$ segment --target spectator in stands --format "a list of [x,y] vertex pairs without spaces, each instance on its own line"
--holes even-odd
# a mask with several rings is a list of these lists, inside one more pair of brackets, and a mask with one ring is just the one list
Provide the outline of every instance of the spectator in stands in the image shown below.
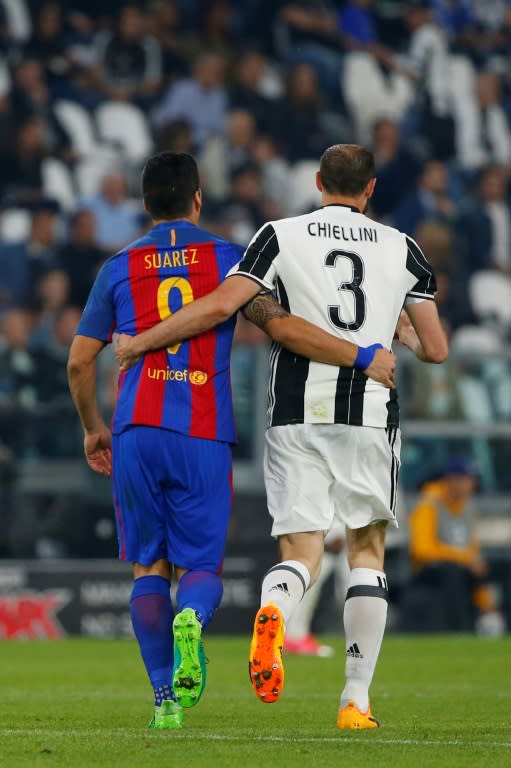
[[42,188],[42,165],[47,153],[45,130],[45,123],[40,117],[32,116],[20,122],[16,121],[11,127],[12,131],[11,135],[0,153],[0,164],[2,171],[0,182],[0,199],[3,205],[13,206],[30,207],[40,203],[43,199]]
[[69,302],[70,288],[70,280],[68,274],[60,269],[53,269],[42,276],[34,288],[35,299],[39,313],[30,340],[30,347],[32,351],[46,346],[52,334],[56,317]]
[[485,64],[495,64],[506,67],[506,59],[509,54],[511,39],[511,14],[509,0],[470,0],[478,27],[477,31],[480,50],[484,57]]
[[96,41],[97,68],[96,77],[97,86],[108,99],[133,101],[143,108],[153,103],[161,84],[162,72],[161,51],[157,40],[146,32],[146,20],[136,4],[128,4],[123,6],[119,16],[116,30],[112,32],[100,32]]
[[469,301],[467,276],[463,261],[460,257],[455,242],[454,232],[452,227],[441,221],[433,219],[426,219],[418,227],[415,233],[416,240],[422,251],[428,254],[428,260],[435,272],[438,290],[435,299],[439,313],[445,328],[449,335],[461,326],[474,323],[476,320]]
[[28,240],[17,243],[0,244],[0,270],[2,286],[7,306],[28,304],[33,298],[34,287],[43,275],[57,266],[56,225],[56,211],[54,207],[44,207],[35,211],[32,218],[30,234]]
[[230,178],[234,170],[250,162],[252,149],[255,138],[255,121],[251,113],[245,110],[237,109],[228,113],[226,131],[225,136],[213,136],[206,142],[200,155],[201,180],[206,194],[214,200],[223,200],[228,196]]
[[477,474],[471,461],[467,457],[454,455],[446,461],[440,478],[423,486],[420,499],[410,515],[409,521],[410,541],[410,554],[414,576],[412,591],[419,588],[429,595],[429,606],[420,608],[427,613],[427,619],[430,629],[449,631],[471,631],[478,626],[483,631],[494,625],[500,635],[504,630],[502,619],[496,613],[495,604],[486,584],[488,566],[481,556],[476,530],[477,512],[473,499],[477,486]]
[[18,49],[25,44],[31,35],[32,27],[31,16],[27,0],[16,0],[15,3],[10,0],[2,0],[1,5],[2,26],[4,34],[5,46],[8,49]]
[[470,0],[432,0],[431,4],[434,11],[435,20],[442,28],[447,36],[451,53],[465,54],[477,61],[479,60],[479,37],[476,27],[476,18]]
[[178,81],[170,87],[153,113],[154,124],[158,130],[177,118],[184,118],[191,124],[195,146],[201,148],[209,137],[222,134],[225,128],[227,105],[227,93],[225,85],[225,61],[223,57],[213,52],[206,52],[198,56],[194,64],[192,77]]
[[420,170],[420,163],[416,153],[402,144],[399,126],[397,122],[389,118],[383,118],[376,122],[373,129],[373,151],[375,158],[377,182],[371,202],[371,208],[379,219],[390,217],[403,200],[410,195],[415,186]]
[[95,235],[95,242],[98,247],[106,251],[114,251],[121,247],[127,242],[136,238],[142,227],[142,212],[139,208],[138,204],[128,198],[126,178],[120,173],[111,173],[104,177],[100,192],[93,197],[82,201],[80,207],[90,211],[94,217]]
[[346,0],[338,12],[338,21],[340,29],[344,36],[344,44],[348,50],[367,50],[371,52],[373,48],[378,42],[376,22],[372,10],[372,0]]
[[466,269],[469,274],[482,269],[496,269],[511,276],[511,210],[507,197],[507,174],[502,166],[493,165],[483,169],[480,175],[479,186],[479,201],[470,202],[459,218],[457,226]]
[[495,163],[507,166],[511,171],[511,143],[510,126],[503,102],[501,77],[497,72],[484,71],[478,75],[476,86],[476,98],[472,109],[466,110],[460,135],[460,144],[458,152],[460,164],[463,168],[472,171],[490,163]]
[[74,158],[70,137],[58,117],[53,107],[50,89],[46,81],[45,71],[40,59],[25,56],[14,71],[14,86],[11,92],[11,103],[13,112],[19,118],[26,119],[37,117],[42,121],[44,130],[45,148],[47,152],[67,162],[71,162]]
[[430,0],[413,0],[403,5],[404,17],[410,33],[410,43],[406,56],[396,56],[388,63],[406,74],[415,85],[418,91],[418,111],[421,131],[435,157],[444,160],[451,158],[455,153],[455,126],[453,116],[453,92],[450,75],[449,54],[447,39],[443,31],[434,21]]
[[33,33],[27,44],[25,55],[44,61],[45,72],[51,85],[68,77],[71,70],[71,62],[67,50],[67,42],[63,27],[62,10],[62,3],[56,2],[43,2],[40,6],[36,15]]
[[447,166],[436,160],[430,160],[425,163],[417,185],[416,191],[403,201],[395,211],[393,217],[394,225],[401,231],[409,233],[413,236],[420,223],[426,219],[435,219],[449,223],[453,220],[456,214],[456,207],[449,195]]
[[284,1],[277,20],[276,35],[279,55],[289,64],[306,63],[314,67],[319,80],[330,94],[333,104],[339,104],[340,82],[339,78],[342,67],[342,51],[340,39],[338,34],[335,5],[329,0],[292,0],[288,2]]
[[257,136],[253,146],[253,159],[258,163],[261,170],[264,195],[273,203],[283,208],[285,215],[291,212],[290,203],[290,165],[279,152],[273,137],[267,133]]
[[235,60],[236,53],[235,44],[235,32],[234,25],[235,11],[232,3],[222,0],[210,0],[202,5],[197,34],[191,37],[188,46],[188,57],[191,61],[204,50],[216,51],[229,64]]
[[[259,131],[269,131],[273,128],[274,113],[278,106],[275,99],[280,96],[279,90],[279,83],[269,75],[269,67],[267,58],[255,49],[244,52],[235,71],[235,80],[229,88],[228,96],[230,107],[247,110],[253,115]],[[269,95],[270,90],[272,94],[272,99]]]
[[[33,354],[37,372],[35,389],[38,404],[39,418],[36,440],[37,451],[42,455],[51,457],[76,455],[78,431],[73,407],[69,397],[66,368],[69,350],[82,313],[79,308],[68,306],[61,308],[53,314],[53,321],[48,328],[46,343],[39,346]],[[58,421],[59,430],[49,428]]]
[[281,213],[277,207],[272,207],[264,197],[261,172],[256,163],[249,163],[235,170],[232,175],[230,187],[230,195],[227,200],[218,210],[218,215],[228,225],[229,237],[235,242],[242,244],[247,244],[254,233],[265,221],[280,217]]
[[37,370],[34,357],[29,348],[29,342],[33,321],[30,313],[26,309],[14,308],[5,312],[0,318],[0,431],[3,443],[17,456],[21,456],[28,446],[31,427],[30,416],[34,414],[37,403]]
[[149,27],[151,35],[158,43],[161,51],[162,63],[162,72],[165,79],[170,82],[179,77],[185,77],[188,73],[188,66],[183,48],[183,33],[181,21],[181,14],[179,3],[171,0],[154,0],[150,4]]
[[156,132],[156,151],[166,151],[190,154],[194,152],[192,130],[188,120],[179,118],[169,123],[165,124],[161,130]]
[[[321,155],[325,148],[335,140],[322,120],[322,98],[317,75],[313,67],[307,63],[300,63],[291,68],[286,77],[285,99],[276,117],[278,121],[275,125],[278,140],[284,151],[285,156],[291,163],[306,159],[314,159]],[[337,136],[337,141],[341,141],[343,137]]]
[[392,64],[392,52],[379,41],[376,15],[373,9],[375,5],[374,0],[346,0],[337,15],[338,19],[338,28],[346,50],[367,53],[382,67],[383,80],[388,77]]
[[69,223],[69,237],[59,250],[58,257],[59,264],[69,277],[70,283],[69,303],[75,306],[83,308],[99,267],[107,256],[107,252],[96,245],[96,225],[94,213],[89,209],[82,209],[74,213]]

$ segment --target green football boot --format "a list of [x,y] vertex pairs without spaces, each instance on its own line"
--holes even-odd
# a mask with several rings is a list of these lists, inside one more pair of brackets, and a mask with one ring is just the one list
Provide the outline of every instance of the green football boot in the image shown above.
[[149,728],[160,729],[181,729],[183,721],[183,709],[178,703],[171,700],[164,700],[160,706],[155,708],[153,717],[149,724]]
[[206,683],[206,662],[201,635],[202,628],[194,610],[190,608],[186,608],[176,615],[173,623],[174,645],[174,667],[172,687],[178,703],[185,708],[193,707],[199,702]]

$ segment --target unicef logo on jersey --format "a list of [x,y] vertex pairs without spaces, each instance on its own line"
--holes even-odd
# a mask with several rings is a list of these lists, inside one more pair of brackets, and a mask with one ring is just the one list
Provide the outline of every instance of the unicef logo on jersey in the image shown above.
[[187,369],[183,370],[178,370],[170,368],[161,369],[151,368],[147,368],[147,374],[150,379],[177,382],[188,382],[191,384],[198,386],[203,386],[208,380],[208,373],[199,370],[189,371]]
[[207,383],[208,377],[207,373],[197,370],[195,371],[191,371],[189,375],[189,379],[190,383],[198,386],[202,386]]

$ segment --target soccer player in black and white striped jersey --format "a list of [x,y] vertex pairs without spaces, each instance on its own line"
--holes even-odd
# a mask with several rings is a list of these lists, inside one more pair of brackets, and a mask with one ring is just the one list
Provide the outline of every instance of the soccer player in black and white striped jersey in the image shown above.
[[[341,728],[375,728],[378,724],[370,712],[369,690],[384,633],[387,607],[387,582],[384,570],[384,542],[387,525],[396,525],[395,507],[400,448],[399,415],[396,392],[368,379],[362,372],[367,367],[365,357],[374,341],[389,349],[395,334],[424,362],[440,363],[447,357],[447,343],[434,300],[436,287],[433,271],[414,239],[363,215],[376,183],[373,154],[359,145],[336,145],[324,151],[316,181],[322,193],[322,207],[311,213],[266,224],[254,236],[238,266],[217,290],[193,303],[149,331],[124,344],[123,362],[131,364],[138,354],[170,345],[221,322],[246,303],[245,315],[279,339],[274,327],[296,315],[339,338],[360,346],[352,368],[338,367],[307,359],[277,343],[272,348],[264,474],[269,510],[273,520],[272,535],[279,540],[281,562],[270,569],[263,580],[260,609],[256,617],[250,653],[250,677],[259,700],[270,703],[279,699],[285,678],[280,652],[287,620],[319,572],[326,533],[334,523],[346,524],[350,576],[344,612],[346,643],[346,683],[341,695],[337,725]],[[270,292],[274,292],[281,306],[276,305]]]

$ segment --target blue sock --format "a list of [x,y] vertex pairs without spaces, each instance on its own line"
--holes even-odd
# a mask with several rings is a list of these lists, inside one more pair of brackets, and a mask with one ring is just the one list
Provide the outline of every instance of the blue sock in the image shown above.
[[166,579],[157,575],[149,575],[138,578],[134,582],[131,597],[130,608],[133,628],[137,639],[145,666],[154,691],[155,699],[155,706],[160,706],[163,699],[173,699],[174,695],[171,686],[173,663],[172,623],[174,615],[170,595],[170,585]]
[[204,571],[188,571],[181,578],[179,582],[176,599],[179,612],[185,608],[190,607],[194,609],[203,627],[206,627],[210,622],[221,600],[223,592],[223,585],[220,577],[216,574]]

